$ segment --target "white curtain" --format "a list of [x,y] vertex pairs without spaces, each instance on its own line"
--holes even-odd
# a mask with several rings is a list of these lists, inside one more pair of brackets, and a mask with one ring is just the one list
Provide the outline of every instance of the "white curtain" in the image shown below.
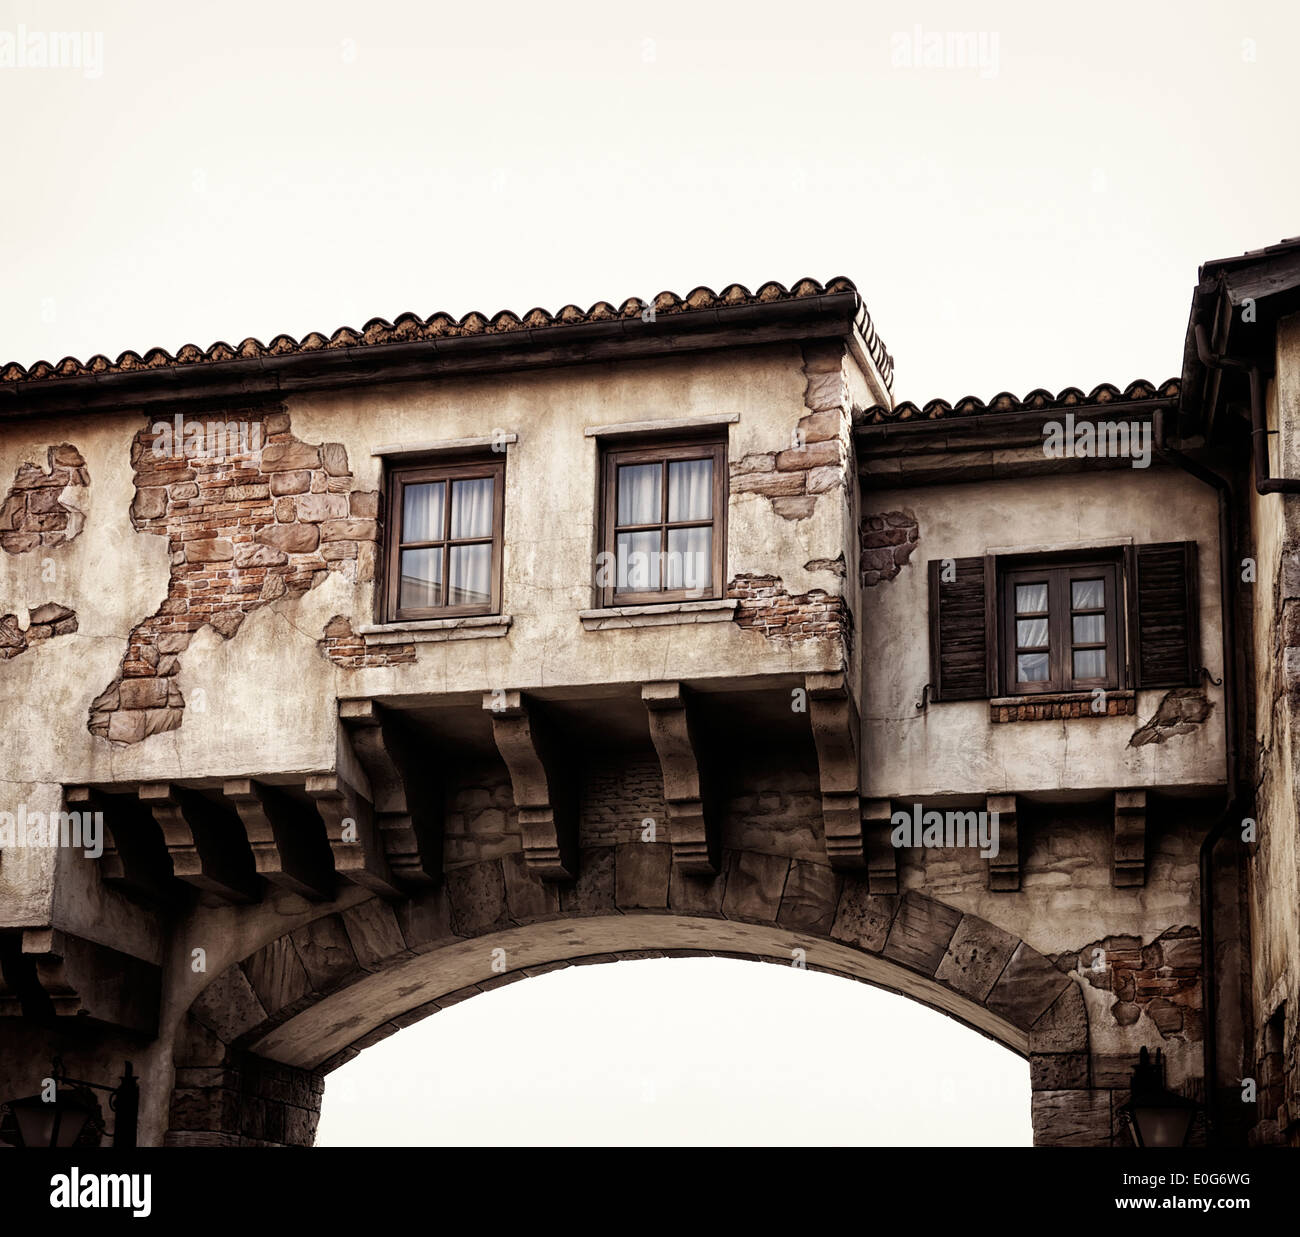
[[1077,609],[1091,609],[1105,607],[1105,583],[1103,579],[1072,580],[1072,608]]
[[661,493],[662,465],[654,464],[621,466],[618,470],[617,497],[617,526],[622,527],[630,525],[653,524],[661,521]]
[[406,485],[403,489],[403,517],[401,540],[406,543],[441,540],[443,536],[443,509],[445,482],[430,484]]
[[485,605],[491,602],[491,572],[492,548],[490,544],[476,544],[465,546],[453,546],[450,550],[449,585],[448,605]]
[[[492,548],[491,543],[450,547],[448,577],[448,605],[488,605],[491,600],[491,576]],[[493,533],[494,503],[494,479],[489,477],[454,481],[452,489],[451,538],[491,537]]]
[[456,481],[453,486],[453,494],[450,535],[452,539],[492,536],[494,484],[492,477],[477,479]]
[[666,589],[705,590],[711,586],[712,551],[712,527],[697,527],[684,529],[670,529],[668,535],[668,552],[666,564]]
[[696,520],[708,520],[712,518],[713,459],[701,460],[674,461],[669,464],[669,499],[668,522],[673,523]]

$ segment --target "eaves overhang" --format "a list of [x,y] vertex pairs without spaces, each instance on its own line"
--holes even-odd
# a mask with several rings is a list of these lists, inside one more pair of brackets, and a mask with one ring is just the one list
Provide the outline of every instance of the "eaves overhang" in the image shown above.
[[1226,258],[1208,261],[1200,267],[1185,334],[1179,412],[1182,433],[1213,437],[1218,412],[1226,401],[1244,405],[1247,399],[1245,373],[1206,366],[1198,353],[1196,328],[1203,327],[1211,352],[1258,366],[1263,373],[1271,373],[1277,321],[1300,310],[1300,238],[1291,238],[1269,247]]
[[633,297],[618,307],[603,301],[584,312],[571,305],[553,315],[537,309],[519,318],[505,310],[491,318],[472,313],[457,321],[443,313],[424,320],[405,314],[392,323],[376,318],[358,332],[343,327],[328,338],[315,332],[298,341],[281,334],[267,346],[251,338],[235,348],[221,342],[204,351],[188,344],[173,355],[160,349],[122,354],[115,362],[99,355],[84,363],[67,357],[56,366],[41,361],[29,368],[12,363],[0,367],[0,418],[155,407],[181,400],[218,404],[233,401],[263,401],[301,392],[342,387],[427,380],[443,376],[590,363],[788,341],[843,338],[882,399],[888,400],[894,365],[853,282],[839,277],[825,285],[805,278],[789,289],[770,282],[754,293],[736,284],[719,293],[700,287],[684,298],[665,291],[648,304]]

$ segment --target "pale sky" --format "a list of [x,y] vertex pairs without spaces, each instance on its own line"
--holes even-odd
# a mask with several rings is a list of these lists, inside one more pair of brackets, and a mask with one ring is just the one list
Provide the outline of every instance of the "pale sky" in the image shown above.
[[[778,279],[853,277],[897,363],[897,398],[961,397],[1176,375],[1197,263],[1299,233],[1300,172],[1294,150],[1300,10],[1293,0],[1132,4],[784,3],[350,4],[0,3],[0,63],[5,33],[88,31],[91,69],[0,66],[5,184],[0,199],[0,358],[19,362],[326,330],[405,312],[516,310]],[[958,1072],[947,1141],[1024,1140],[1029,1124],[1025,1063],[934,1014],[850,982],[729,963],[585,967],[510,987],[447,1012],[370,1051],[333,1078],[322,1130],[331,1141],[601,1141],[774,1139],[885,1142],[934,1133],[920,1092],[897,1081],[900,1061]],[[898,64],[930,35],[972,32],[984,66]],[[884,1045],[853,1080],[826,1057],[837,1018]],[[521,1066],[520,1027],[556,1037],[543,1074]],[[369,1070],[358,1105],[332,1097]],[[999,1076],[998,1100],[970,1089]]]

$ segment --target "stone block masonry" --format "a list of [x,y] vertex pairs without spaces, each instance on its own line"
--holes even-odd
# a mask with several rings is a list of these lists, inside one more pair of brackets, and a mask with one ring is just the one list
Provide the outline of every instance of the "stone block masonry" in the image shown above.
[[755,493],[767,498],[778,516],[796,521],[811,517],[818,495],[844,488],[848,482],[849,437],[851,430],[850,397],[843,373],[844,350],[840,344],[815,344],[804,347],[805,411],[783,449],[749,454],[730,463],[730,489],[733,494]]
[[29,626],[25,631],[20,628],[17,616],[13,614],[0,615],[0,659],[8,660],[26,651],[32,644],[49,639],[54,636],[75,633],[78,628],[77,617],[71,609],[52,603],[46,603],[29,612]]
[[862,520],[860,532],[860,561],[861,583],[865,588],[894,579],[908,562],[919,541],[919,531],[916,517],[909,512],[892,511],[865,515]]
[[61,545],[72,540],[81,532],[83,513],[60,502],[61,491],[70,486],[84,487],[90,483],[84,458],[73,445],[65,443],[49,448],[47,471],[31,463],[23,463],[17,470],[13,484],[0,507],[0,547],[7,553],[16,555]]
[[[288,413],[278,407],[224,411],[223,420],[256,430],[233,439],[234,449],[215,453],[154,450],[170,440],[166,425],[152,423],[135,436],[131,451],[136,487],[130,518],[137,531],[168,537],[170,567],[167,594],[157,610],[132,630],[118,677],[90,704],[89,731],[116,744],[131,744],[182,725],[184,700],[174,678],[194,632],[208,625],[226,640],[234,636],[249,614],[278,599],[298,597],[336,571],[358,581],[374,580],[380,537],[378,492],[354,490],[345,449],[338,443],[309,444],[292,436]],[[325,635],[325,654],[343,665],[360,656],[349,643],[351,628]],[[405,661],[401,645],[383,656]]]

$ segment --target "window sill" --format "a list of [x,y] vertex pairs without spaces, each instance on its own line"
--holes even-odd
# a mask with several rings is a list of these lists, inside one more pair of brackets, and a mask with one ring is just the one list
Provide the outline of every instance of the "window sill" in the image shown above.
[[690,601],[644,605],[620,606],[580,611],[579,616],[586,631],[595,631],[624,628],[731,621],[738,606],[738,599],[715,599],[717,600]]
[[440,619],[411,621],[361,626],[358,631],[368,645],[428,643],[477,638],[491,638],[504,636],[512,624],[512,615],[471,615]]
[[1131,690],[1114,690],[1104,693],[1104,708],[1098,711],[1093,708],[1096,698],[1092,692],[1046,693],[1034,695],[992,698],[989,702],[991,723],[1049,720],[1085,720],[1119,716],[1131,716],[1136,714],[1136,693]]

